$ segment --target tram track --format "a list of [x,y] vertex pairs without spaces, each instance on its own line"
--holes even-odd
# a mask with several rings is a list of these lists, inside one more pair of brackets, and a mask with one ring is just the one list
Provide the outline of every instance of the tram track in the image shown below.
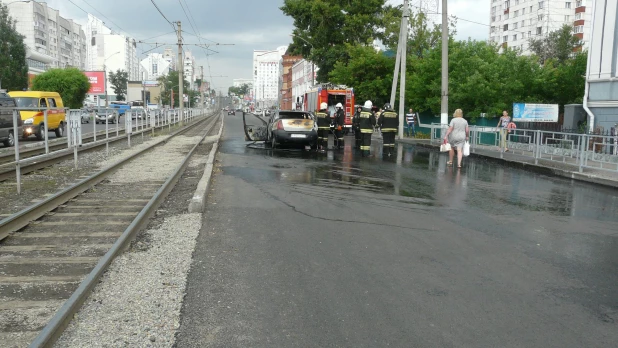
[[[0,236],[3,232],[9,236],[0,243],[0,342],[0,346],[20,347],[38,336],[32,346],[48,346],[57,338],[115,256],[126,247],[135,235],[148,221],[160,203],[171,190],[182,174],[191,156],[205,137],[211,133],[219,118],[218,113],[179,130],[170,136],[129,157],[96,173],[74,185],[20,212],[0,221]],[[126,166],[154,162],[166,152],[167,167],[172,171],[167,177],[147,177],[142,180],[117,181],[116,177],[127,177]],[[163,166],[163,162],[151,164]],[[152,151],[159,148],[160,152]]]

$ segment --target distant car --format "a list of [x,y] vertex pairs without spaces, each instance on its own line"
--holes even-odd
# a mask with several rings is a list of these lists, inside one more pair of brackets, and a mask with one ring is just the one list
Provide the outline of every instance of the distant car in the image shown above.
[[96,124],[103,123],[115,123],[117,122],[119,118],[118,111],[116,110],[107,109],[107,115],[106,113],[106,109],[102,108],[95,110],[95,122]]
[[317,148],[317,123],[313,114],[309,112],[301,111],[279,111],[274,113],[268,121],[267,130],[267,137],[266,144],[270,144],[273,149],[281,145],[307,145],[313,148]]
[[231,109],[233,110],[230,110],[226,113],[229,115],[235,115],[235,110]]
[[84,110],[81,110],[80,119],[81,117],[81,122],[82,124],[90,122],[92,111],[86,109],[82,109]]

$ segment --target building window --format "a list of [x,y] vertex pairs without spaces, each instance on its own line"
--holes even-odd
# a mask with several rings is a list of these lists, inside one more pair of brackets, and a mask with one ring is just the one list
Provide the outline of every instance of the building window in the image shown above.
[[515,5],[519,5],[520,0],[515,0]]
[[517,23],[513,23],[513,30],[518,29],[518,23],[516,22]]
[[544,7],[544,1],[539,1],[539,9],[543,9]]
[[581,13],[576,13],[575,16],[575,20],[579,20],[582,19],[582,13],[580,12]]
[[525,26],[525,20],[522,20],[521,24],[522,28]]
[[517,11],[514,11],[514,19],[516,16],[517,18],[519,14],[519,10],[515,10]]
[[565,15],[564,20],[566,22],[570,21],[570,16],[569,15]]
[[584,26],[575,26],[574,29],[574,33],[583,33],[584,29]]
[[528,38],[531,38],[532,36],[532,32],[530,31],[528,31]]
[[537,27],[536,30],[536,35],[542,35],[542,27]]
[[158,65],[157,63],[153,63],[152,66],[152,75],[157,75],[158,73]]
[[526,12],[526,8],[524,8],[526,7],[522,8],[522,14],[523,16]]
[[532,13],[533,11],[533,6],[530,6],[530,11],[528,12]]
[[504,24],[503,29],[503,31],[508,31],[508,24]]
[[565,2],[565,8],[570,9],[571,7],[571,2]]
[[543,21],[544,17],[544,14],[539,14],[538,17],[538,21]]
[[503,36],[503,42],[508,42],[508,35],[504,35],[506,36]]
[[517,34],[516,34],[514,35],[513,36],[513,41],[517,41]]
[[506,20],[509,19],[509,14],[508,13],[504,15],[504,19]]
[[582,5],[582,0],[577,0],[576,3],[576,7],[581,7]]

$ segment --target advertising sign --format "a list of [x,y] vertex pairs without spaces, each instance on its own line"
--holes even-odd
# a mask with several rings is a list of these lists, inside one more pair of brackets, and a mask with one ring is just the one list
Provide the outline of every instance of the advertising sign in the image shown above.
[[88,77],[91,87],[88,94],[105,94],[105,73],[102,71],[87,71],[83,73]]
[[513,106],[513,122],[558,122],[559,114],[559,109],[558,104],[536,104],[514,103]]

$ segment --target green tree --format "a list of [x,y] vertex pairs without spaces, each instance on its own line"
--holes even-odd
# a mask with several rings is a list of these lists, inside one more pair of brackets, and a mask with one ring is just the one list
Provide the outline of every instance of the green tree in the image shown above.
[[28,87],[28,68],[26,60],[26,47],[23,40],[25,38],[17,32],[15,28],[15,21],[9,16],[9,12],[6,5],[0,3],[0,84],[3,89],[12,90],[22,90]]
[[[178,71],[170,71],[170,73],[166,75],[159,77],[158,81],[162,89],[160,100],[163,105],[173,105],[169,102],[171,101],[172,90],[174,95],[173,106],[178,108],[179,104],[179,100],[178,75]],[[188,91],[190,85],[188,81],[184,80],[183,87],[184,91]]]
[[126,98],[128,83],[128,72],[119,69],[115,72],[109,72],[109,80],[115,95],[116,95],[116,100],[120,101],[124,101]]
[[370,44],[372,40],[381,36],[384,25],[384,13],[386,0],[350,0],[346,1],[334,0],[284,0],[284,5],[280,9],[287,15],[294,19],[293,41],[289,50],[294,54],[299,54],[318,65],[317,82],[326,82],[337,61],[345,64],[349,58],[345,44]]
[[569,60],[575,50],[582,45],[581,40],[577,37],[573,35],[573,26],[566,24],[559,29],[550,33],[541,39],[529,38],[530,49],[538,58],[540,63],[543,64],[549,59],[554,59],[561,64]]
[[248,84],[241,84],[243,85],[237,87],[233,86],[229,87],[228,90],[228,95],[232,95],[233,94],[238,96],[242,95],[246,95],[250,90],[250,88]]
[[351,45],[347,45],[347,53],[351,58],[347,64],[340,62],[336,63],[330,74],[330,78],[331,82],[354,87],[357,104],[361,104],[366,100],[370,100],[376,105],[382,105],[390,100],[390,94],[395,60],[369,46]]
[[65,107],[73,109],[77,109],[81,108],[88,92],[90,88],[90,84],[88,79],[78,68],[68,68],[64,69],[53,69],[36,76],[33,81],[33,90],[42,91],[49,91],[59,93],[63,101]]

